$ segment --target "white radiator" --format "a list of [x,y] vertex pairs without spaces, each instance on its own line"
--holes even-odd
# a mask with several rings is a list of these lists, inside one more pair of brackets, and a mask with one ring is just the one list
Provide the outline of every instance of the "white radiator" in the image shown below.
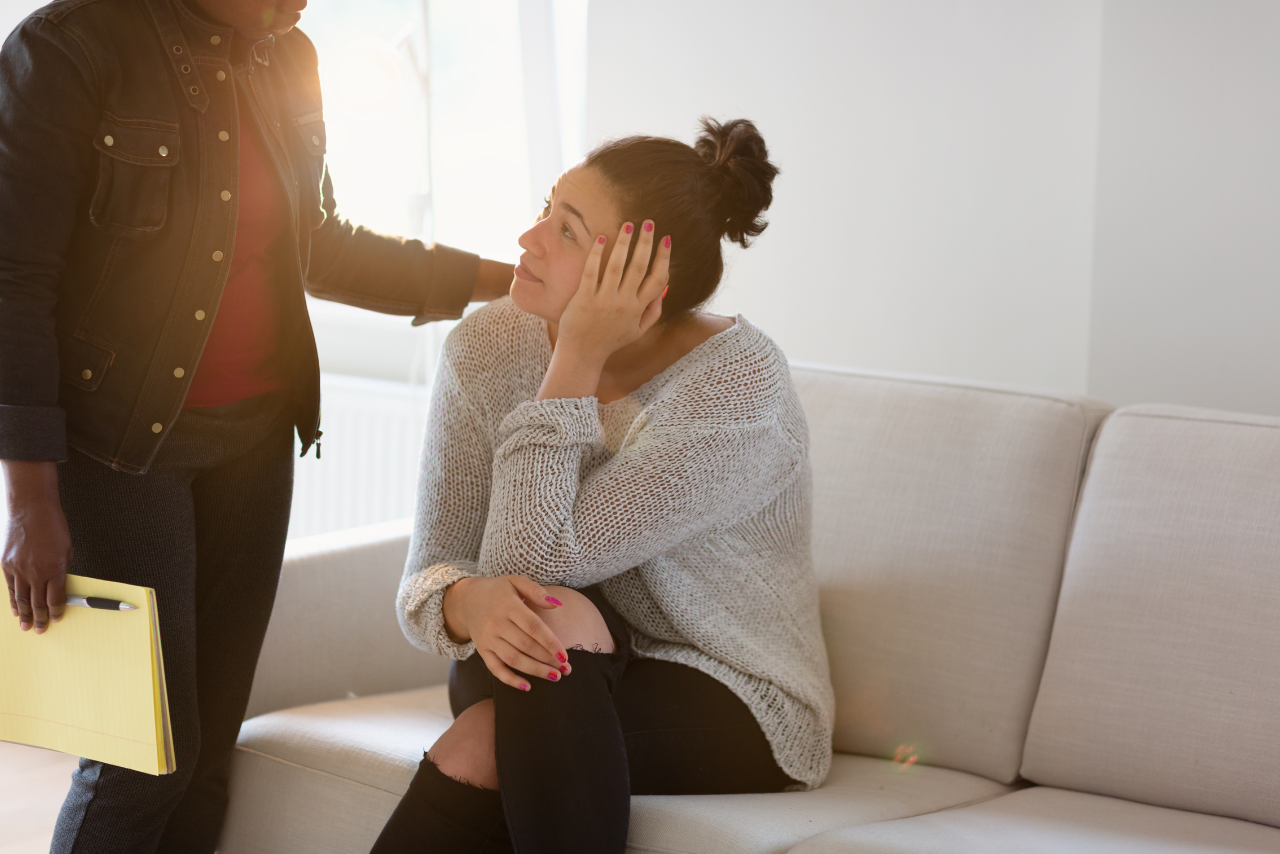
[[317,461],[314,450],[297,462],[289,535],[293,538],[412,516],[419,454],[430,389],[421,385],[328,374],[322,377],[322,457]]

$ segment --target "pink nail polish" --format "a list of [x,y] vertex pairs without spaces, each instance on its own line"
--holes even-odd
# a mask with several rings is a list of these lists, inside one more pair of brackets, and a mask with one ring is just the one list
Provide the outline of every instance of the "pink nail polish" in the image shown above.
[[557,659],[562,663],[567,663],[567,658],[565,654],[557,652],[556,655]]
[[554,597],[550,596],[546,596],[545,599],[550,603],[558,607],[563,606],[562,602]]
[[669,286],[665,287],[664,286],[664,290],[660,298],[660,299],[664,299],[667,294],[669,290]]
[[519,685],[519,689],[527,693],[530,689],[530,686],[524,682]]
[[663,242],[664,248],[670,248],[671,240],[670,236],[665,237]]
[[606,242],[606,239],[603,235],[598,238],[598,243],[603,244]]
[[564,665],[560,667],[560,672],[567,675],[569,671],[569,667],[566,665]]
[[653,229],[653,224],[650,222],[646,222],[644,225],[644,232],[651,232]]
[[628,223],[624,226],[625,233],[629,235],[633,232],[633,228],[632,224]]
[[551,681],[558,681],[561,674],[553,671],[548,673],[547,678]]

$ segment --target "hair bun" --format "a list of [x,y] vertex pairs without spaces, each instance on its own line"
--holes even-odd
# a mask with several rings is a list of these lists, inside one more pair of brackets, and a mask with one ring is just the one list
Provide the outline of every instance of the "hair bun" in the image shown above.
[[714,207],[724,218],[724,235],[745,247],[768,226],[760,214],[770,206],[772,199],[771,183],[780,170],[769,161],[766,144],[754,123],[746,119],[735,119],[722,124],[704,115],[701,121],[702,130],[693,147],[707,164],[713,185],[719,197]]

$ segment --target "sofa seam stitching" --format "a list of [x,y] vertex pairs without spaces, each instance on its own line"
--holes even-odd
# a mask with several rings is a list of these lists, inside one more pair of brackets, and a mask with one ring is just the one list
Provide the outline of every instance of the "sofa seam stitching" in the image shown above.
[[313,768],[243,746],[237,745],[236,750],[282,764],[303,770],[312,773],[348,782],[371,789],[384,792],[399,797],[403,797],[403,793],[397,793],[361,781]]
[[1224,418],[1194,417],[1182,415],[1118,411],[1114,414],[1118,417],[1126,417],[1181,421],[1195,423],[1212,423],[1236,426],[1253,427],[1275,430],[1280,428],[1280,424],[1262,424],[1245,421],[1229,420]]

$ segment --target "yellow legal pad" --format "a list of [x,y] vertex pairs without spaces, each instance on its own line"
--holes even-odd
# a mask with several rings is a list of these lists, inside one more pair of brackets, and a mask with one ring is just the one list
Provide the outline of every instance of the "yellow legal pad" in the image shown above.
[[67,594],[114,599],[136,606],[134,611],[110,611],[79,607],[66,607],[64,618],[41,635],[20,631],[17,619],[5,612],[0,619],[0,739],[48,748],[155,775],[172,773],[175,769],[155,596],[153,589],[68,574]]

